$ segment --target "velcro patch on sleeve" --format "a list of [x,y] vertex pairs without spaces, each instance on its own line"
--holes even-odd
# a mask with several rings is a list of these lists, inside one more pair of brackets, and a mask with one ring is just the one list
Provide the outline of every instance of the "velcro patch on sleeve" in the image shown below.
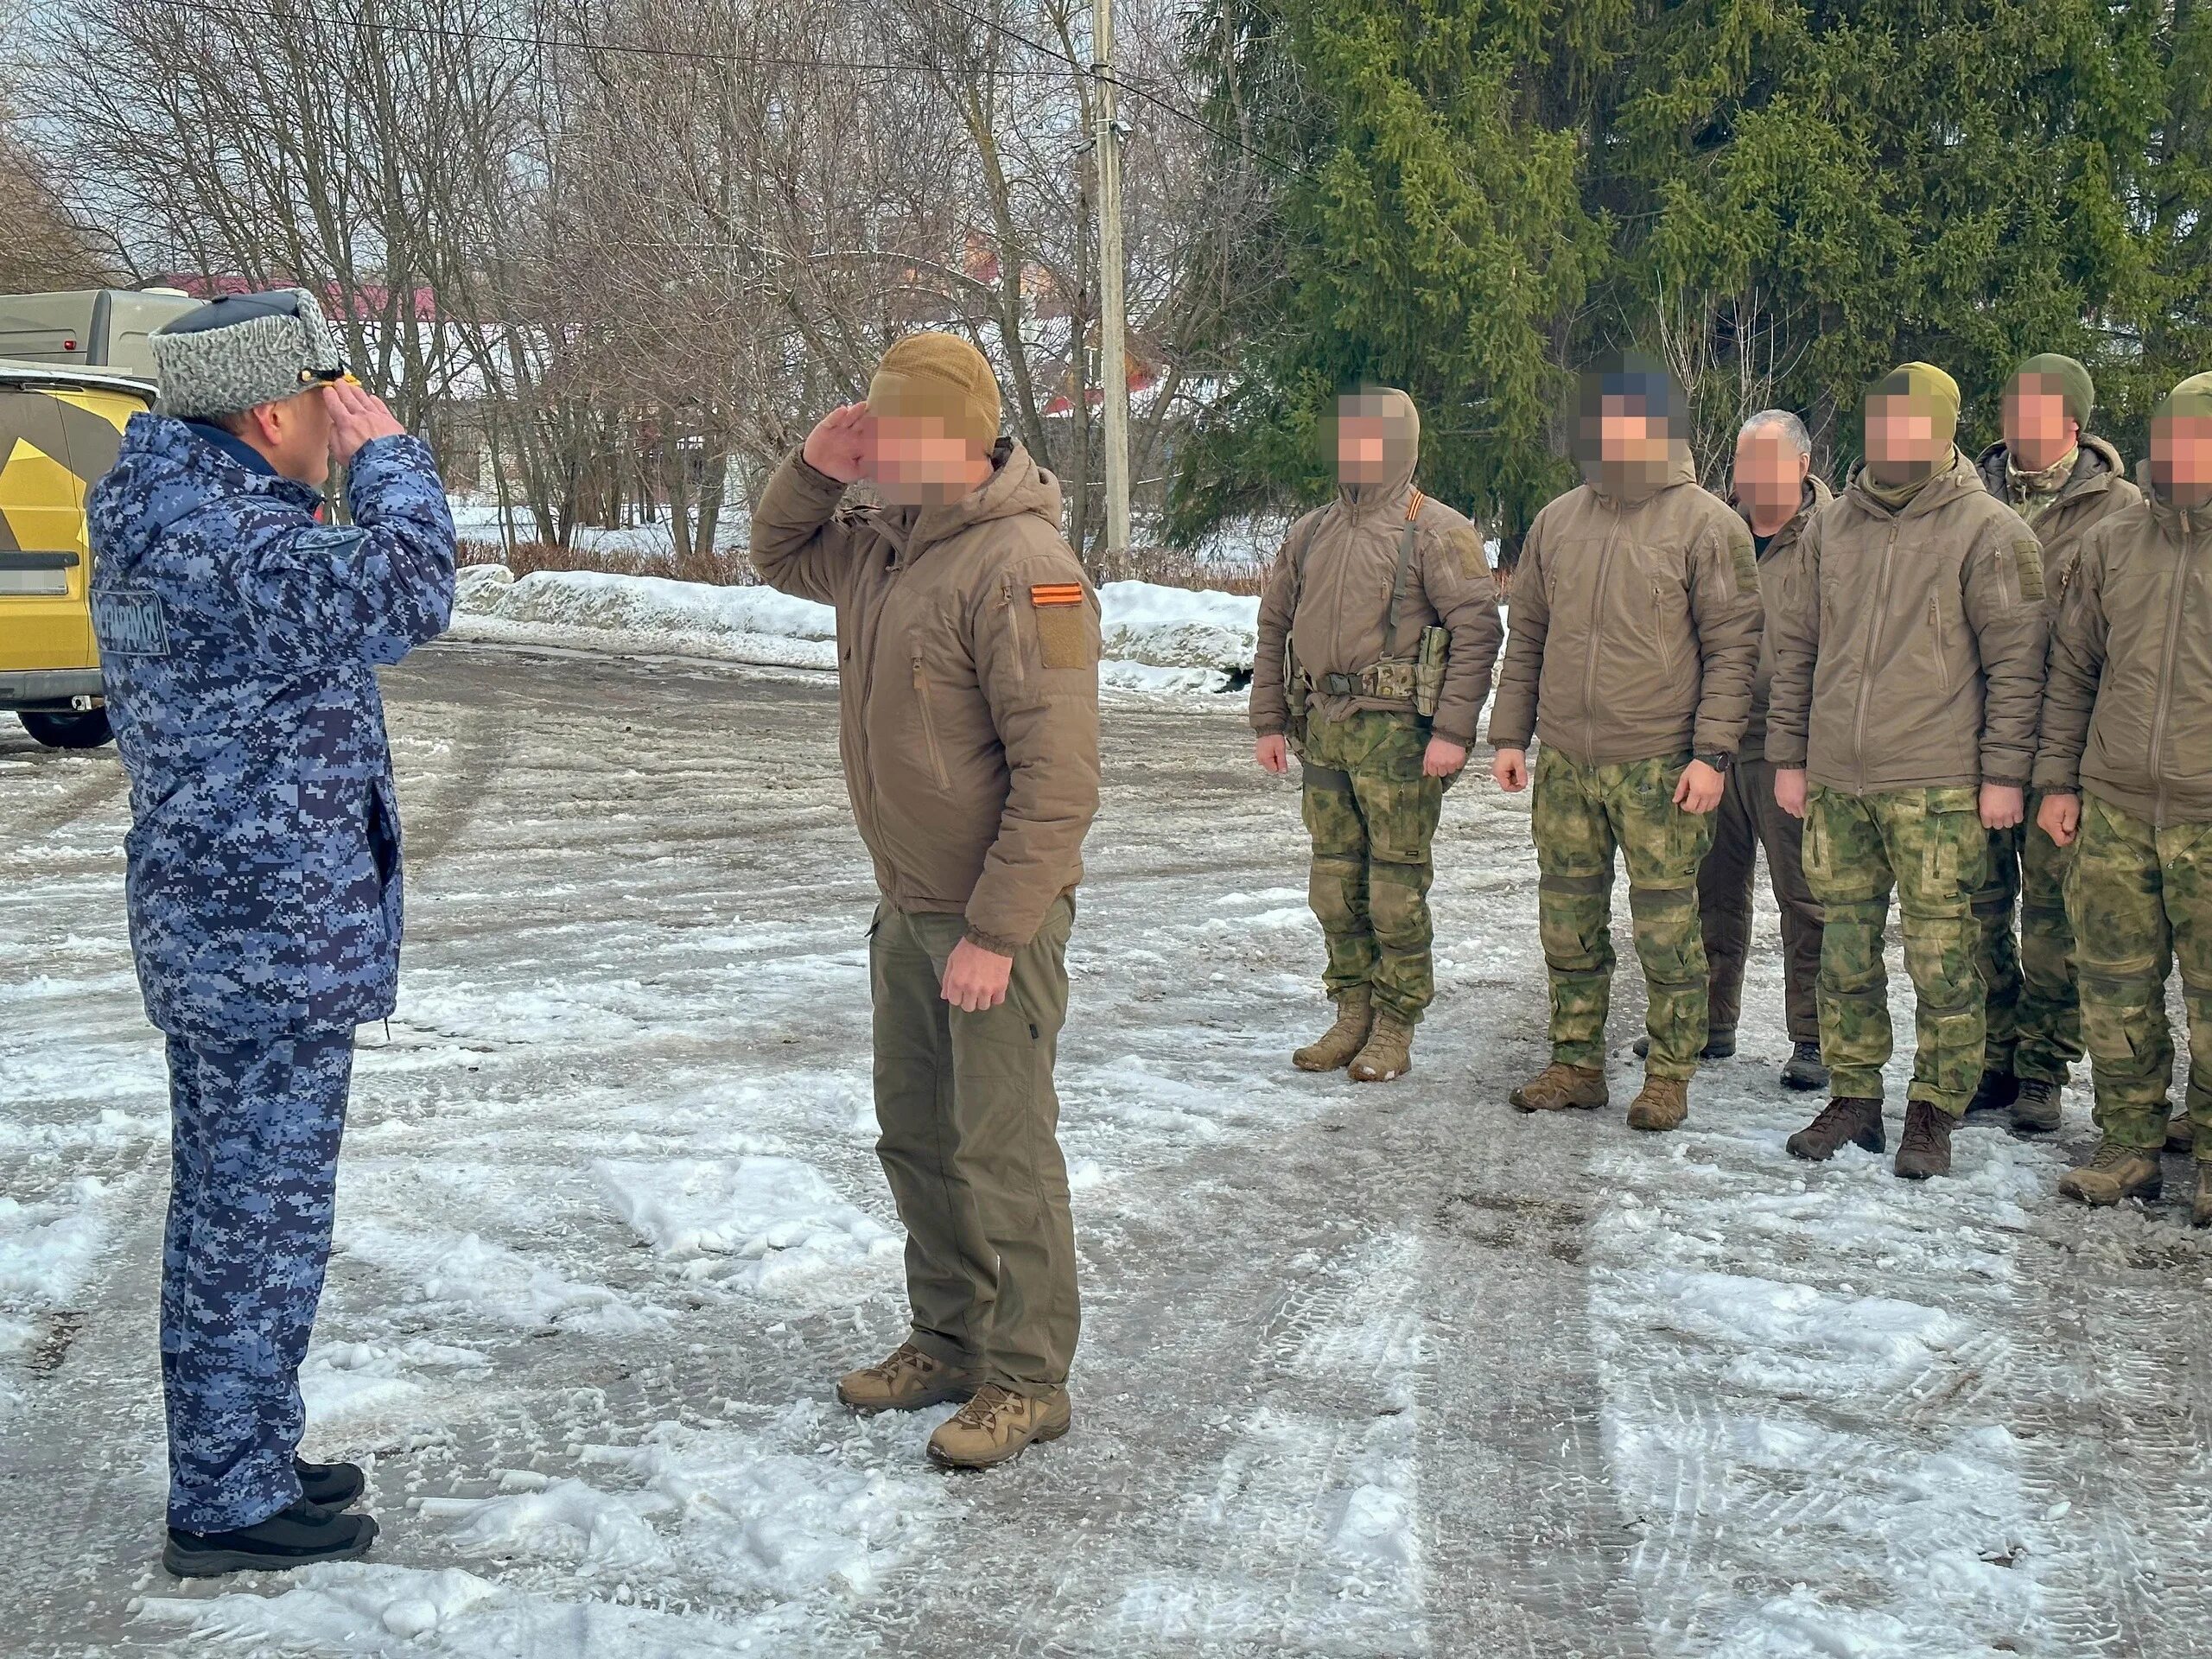
[[1446,537],[1446,547],[1456,562],[1462,575],[1471,580],[1489,575],[1491,572],[1481,537],[1471,526],[1453,528]]
[[1758,575],[1756,550],[1748,531],[1738,521],[1728,529],[1732,562],[1739,594],[1758,592]]
[[2045,587],[2042,563],[2042,549],[2039,542],[2032,538],[2022,538],[2015,541],[2013,551],[2020,592],[2024,600],[2040,601],[2045,597]]

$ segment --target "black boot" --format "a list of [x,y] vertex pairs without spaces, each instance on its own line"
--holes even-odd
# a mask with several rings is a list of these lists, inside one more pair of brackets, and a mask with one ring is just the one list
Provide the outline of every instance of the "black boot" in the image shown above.
[[1976,1091],[1968,1104],[1967,1115],[1973,1116],[2009,1109],[2018,1096],[2020,1087],[2018,1077],[2010,1071],[1986,1070],[1981,1076]]
[[1784,1088],[1808,1092],[1826,1090],[1830,1085],[1830,1072],[1822,1061],[1817,1041],[1796,1041],[1793,1046],[1793,1054],[1782,1071],[1780,1080]]
[[340,1510],[357,1502],[365,1489],[364,1471],[352,1463],[313,1464],[294,1456],[294,1471],[302,1485],[303,1499],[323,1508]]
[[378,1529],[372,1516],[341,1513],[302,1500],[268,1519],[248,1527],[212,1534],[196,1534],[172,1527],[168,1530],[162,1563],[171,1573],[181,1577],[209,1577],[243,1570],[266,1571],[285,1570],[315,1562],[357,1559],[366,1553]]

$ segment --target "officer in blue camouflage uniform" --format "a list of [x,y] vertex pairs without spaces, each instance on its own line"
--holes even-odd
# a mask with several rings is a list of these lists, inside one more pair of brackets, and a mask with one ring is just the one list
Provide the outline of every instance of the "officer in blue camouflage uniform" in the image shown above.
[[[401,932],[400,830],[375,670],[445,629],[454,594],[454,531],[430,454],[346,374],[314,297],[293,289],[221,299],[171,322],[151,340],[163,388],[159,410],[131,418],[116,467],[88,493],[94,618],[108,706],[131,792],[126,889],[132,945],[149,1016],[167,1036],[173,1119],[172,1190],[163,1260],[161,1342],[171,1466],[167,1566],[194,1576],[359,1556],[377,1533],[371,1516],[343,1512],[364,1488],[358,1468],[298,1460],[303,1413],[297,1382],[324,1276],[355,1026],[392,1012]],[[321,484],[334,460],[346,467],[351,524],[323,523]]]

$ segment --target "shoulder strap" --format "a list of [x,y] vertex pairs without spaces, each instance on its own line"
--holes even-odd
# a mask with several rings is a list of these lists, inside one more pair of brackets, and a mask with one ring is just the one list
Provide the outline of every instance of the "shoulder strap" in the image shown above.
[[1384,646],[1386,653],[1395,639],[1408,575],[1416,545],[1418,531],[1418,516],[1426,499],[1421,491],[1414,490],[1407,508],[1387,615]]

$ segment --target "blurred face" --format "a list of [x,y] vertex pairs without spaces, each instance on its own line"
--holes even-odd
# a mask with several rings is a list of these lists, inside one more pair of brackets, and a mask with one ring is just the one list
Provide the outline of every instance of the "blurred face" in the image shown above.
[[1665,418],[1649,414],[1643,399],[1608,396],[1602,400],[1599,423],[1599,451],[1601,462],[1608,467],[1646,469],[1668,461],[1672,433]]
[[331,461],[332,422],[322,390],[317,388],[247,410],[239,436],[263,456],[281,476],[319,488],[327,480]]
[[2151,467],[2153,483],[2160,496],[2175,506],[2192,511],[2212,504],[2212,416],[2164,416],[2152,422],[2151,438]]
[[1738,499],[1762,521],[1787,520],[1801,505],[1811,461],[1779,428],[1764,425],[1740,436],[1735,453],[1732,481]]
[[1337,465],[1340,482],[1345,486],[1379,485],[1388,480],[1388,431],[1385,421],[1378,416],[1359,413],[1357,399],[1342,402],[1337,424]]
[[945,421],[936,416],[870,416],[866,422],[866,442],[871,462],[869,474],[886,499],[896,505],[919,506],[948,505],[963,498],[974,486],[976,469],[986,457],[968,437],[947,432]]
[[2062,389],[2046,378],[2034,373],[2018,376],[2006,391],[2003,410],[2003,432],[2013,464],[2023,472],[2039,472],[2056,465],[2078,443],[2079,426],[2067,412]]
[[1907,395],[1879,395],[1868,399],[1864,429],[1868,461],[1893,475],[1925,474],[1937,460],[1936,416],[1932,407]]

